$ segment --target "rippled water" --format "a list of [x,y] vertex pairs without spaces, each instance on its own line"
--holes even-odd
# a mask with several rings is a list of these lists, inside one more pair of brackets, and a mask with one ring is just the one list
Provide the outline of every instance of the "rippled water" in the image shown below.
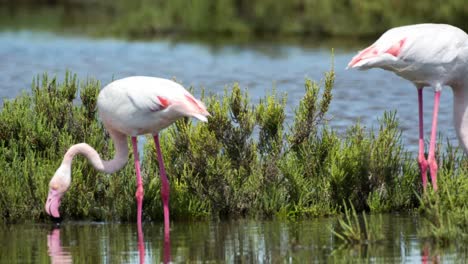
[[420,224],[418,218],[398,215],[384,215],[383,220],[386,240],[380,243],[353,247],[343,247],[342,243],[334,238],[330,230],[335,227],[337,221],[331,218],[316,219],[305,221],[240,221],[218,222],[172,222],[170,248],[163,241],[163,226],[159,224],[144,224],[144,242],[140,248],[138,244],[136,224],[114,224],[67,222],[56,228],[48,225],[14,225],[0,228],[0,263],[48,263],[90,263],[137,263],[144,259],[144,263],[157,263],[169,260],[176,263],[198,262],[221,263],[302,263],[335,261],[391,263],[422,263],[439,261],[449,263],[462,261],[467,257],[467,252],[461,244],[447,248],[439,248],[416,239],[416,227]]
[[[340,42],[297,44],[278,44],[266,42],[245,44],[232,44],[214,45],[192,42],[150,41],[130,41],[110,39],[94,39],[82,37],[65,37],[47,33],[34,33],[27,31],[0,33],[0,98],[10,98],[16,96],[24,89],[28,90],[34,76],[47,72],[62,78],[66,69],[78,74],[80,78],[95,77],[104,84],[114,79],[132,75],[148,75],[169,78],[175,78],[186,86],[205,87],[209,92],[222,93],[224,88],[236,82],[249,90],[252,100],[256,102],[275,87],[280,92],[287,92],[288,96],[287,110],[290,122],[294,110],[303,94],[304,78],[308,77],[318,81],[331,66],[331,49],[334,48],[334,62],[336,73],[336,83],[330,112],[331,126],[341,132],[358,120],[368,127],[377,127],[377,118],[381,117],[385,110],[396,110],[401,123],[404,142],[409,150],[416,151],[418,134],[417,101],[416,89],[408,82],[388,72],[381,70],[374,70],[363,72],[344,69],[358,48],[340,47]],[[452,122],[452,93],[450,89],[445,89],[442,94],[439,118],[439,131],[453,143],[457,144]],[[426,142],[429,137],[432,116],[433,92],[431,88],[426,88],[424,94],[424,101]]]

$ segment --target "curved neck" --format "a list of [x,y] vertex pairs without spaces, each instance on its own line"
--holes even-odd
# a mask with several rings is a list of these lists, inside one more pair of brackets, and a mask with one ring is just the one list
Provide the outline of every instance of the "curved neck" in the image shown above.
[[72,161],[75,155],[80,154],[84,155],[91,163],[93,167],[100,171],[107,173],[113,173],[119,170],[124,167],[128,159],[128,150],[127,139],[126,135],[113,131],[109,131],[111,137],[114,143],[115,151],[115,157],[111,160],[102,160],[100,156],[94,148],[85,143],[80,143],[72,146],[66,153],[62,162],[62,165],[66,165],[71,167]]

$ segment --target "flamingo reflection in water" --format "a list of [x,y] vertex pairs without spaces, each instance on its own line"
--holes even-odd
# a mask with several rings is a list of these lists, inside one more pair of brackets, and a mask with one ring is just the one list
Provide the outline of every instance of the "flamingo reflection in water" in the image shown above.
[[63,248],[61,244],[60,233],[60,229],[58,228],[54,228],[47,236],[48,253],[51,259],[51,263],[54,264],[59,264],[72,263],[72,257],[69,251]]
[[[61,231],[59,227],[53,228],[47,236],[48,256],[49,254],[50,258],[52,264],[62,264],[73,263],[72,255],[68,247],[62,246],[61,235],[60,233]],[[138,237],[137,248],[138,246],[139,262],[140,264],[145,263],[145,247],[144,234],[140,225],[137,230]],[[170,263],[171,259],[170,250],[170,240],[164,240],[162,253],[163,263]]]

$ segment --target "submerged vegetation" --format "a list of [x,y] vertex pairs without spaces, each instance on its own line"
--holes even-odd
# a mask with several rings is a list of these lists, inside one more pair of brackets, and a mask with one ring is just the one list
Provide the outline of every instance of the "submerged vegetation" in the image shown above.
[[[464,0],[395,1],[371,0],[350,1],[346,0],[331,1],[325,0],[294,0],[290,1],[260,0],[251,1],[239,0],[198,0],[194,1],[178,0],[169,1],[165,0],[105,0],[99,1],[77,0],[63,0],[47,1],[23,0],[10,2],[4,10],[0,24],[11,24],[11,20],[20,25],[30,21],[29,25],[35,27],[41,23],[50,28],[72,28],[94,34],[117,35],[129,37],[152,37],[166,35],[209,37],[218,36],[237,37],[283,36],[354,36],[377,36],[392,27],[408,24],[421,23],[448,23],[467,30],[468,24],[466,17],[468,10]],[[30,10],[24,8],[24,4],[32,6]],[[38,10],[38,5],[44,8]]]
[[335,230],[331,230],[334,235],[343,241],[350,244],[366,244],[373,243],[381,241],[385,238],[382,232],[382,228],[383,224],[382,218],[380,214],[376,217],[372,218],[371,216],[366,215],[366,213],[362,211],[362,217],[359,216],[356,211],[352,204],[350,209],[347,208],[346,204],[344,204],[344,215],[339,221],[339,227]]
[[[440,192],[423,194],[417,161],[403,148],[395,112],[385,113],[380,119],[378,127],[368,129],[357,123],[341,135],[328,126],[328,111],[332,98],[335,75],[333,70],[326,72],[322,81],[305,80],[303,97],[291,122],[286,122],[286,95],[273,91],[257,103],[250,102],[247,92],[237,85],[225,89],[223,95],[202,95],[211,115],[208,123],[200,123],[188,118],[182,119],[161,133],[162,148],[171,189],[170,201],[173,219],[201,218],[252,217],[269,218],[273,217],[296,218],[339,214],[343,211],[348,220],[340,224],[347,233],[339,233],[346,241],[378,240],[378,231],[372,231],[376,223],[358,220],[357,213],[368,212],[374,213],[419,210],[428,221],[427,228],[421,232],[423,237],[450,239],[454,237],[465,239],[468,227],[468,184],[466,160],[453,148],[439,149],[440,179]],[[113,156],[113,143],[97,117],[96,102],[101,83],[91,79],[79,81],[75,75],[68,73],[61,82],[46,75],[34,79],[31,91],[10,100],[4,100],[0,115],[0,184],[3,190],[0,194],[0,222],[13,222],[45,219],[43,208],[48,189],[48,182],[58,167],[66,150],[73,144],[86,142],[95,148],[106,160]],[[116,220],[135,220],[135,173],[131,163],[117,173],[108,175],[96,171],[81,155],[73,163],[72,184],[62,203],[61,210],[65,217],[71,219]],[[144,217],[147,221],[162,219],[159,173],[153,144],[148,139],[143,151],[142,174],[145,188]],[[352,211],[342,206],[346,200]],[[134,160],[130,151],[129,160]]]

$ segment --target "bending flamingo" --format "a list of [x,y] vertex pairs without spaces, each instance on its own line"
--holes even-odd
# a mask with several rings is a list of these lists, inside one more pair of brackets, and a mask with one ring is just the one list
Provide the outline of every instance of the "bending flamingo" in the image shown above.
[[[437,120],[441,91],[443,86],[451,86],[454,94],[454,117],[455,129],[460,142],[466,153],[468,149],[468,35],[460,29],[451,25],[439,24],[417,24],[390,29],[381,36],[374,44],[358,53],[348,64],[348,68],[356,68],[362,70],[373,68],[380,68],[393,72],[401,77],[410,81],[416,86],[418,92],[419,116],[419,147],[418,162],[420,167],[424,190],[427,185],[427,168],[429,166],[433,189],[437,190],[437,166],[435,155]],[[424,154],[423,115],[422,111],[423,107],[422,88],[432,86],[435,90],[433,118],[428,157],[426,161]]]
[[137,135],[152,134],[155,142],[161,177],[161,195],[163,203],[165,239],[169,239],[169,184],[165,171],[158,136],[159,131],[167,127],[178,119],[185,116],[195,118],[206,123],[209,115],[204,104],[195,98],[180,85],[170,80],[152,77],[135,76],[114,81],[102,89],[98,97],[97,106],[100,117],[105,127],[108,131],[114,143],[116,152],[114,158],[108,161],[102,160],[97,151],[86,143],[82,143],[71,146],[66,153],[60,166],[51,180],[49,186],[49,192],[45,208],[46,212],[53,217],[59,218],[59,208],[62,197],[69,187],[71,182],[71,167],[74,156],[80,154],[85,155],[97,170],[107,173],[113,173],[121,169],[126,164],[128,157],[127,135],[131,137],[133,149],[137,181],[136,197],[137,201],[137,222],[140,233],[142,211],[143,191],[143,185],[140,173],[140,167],[137,146]]

